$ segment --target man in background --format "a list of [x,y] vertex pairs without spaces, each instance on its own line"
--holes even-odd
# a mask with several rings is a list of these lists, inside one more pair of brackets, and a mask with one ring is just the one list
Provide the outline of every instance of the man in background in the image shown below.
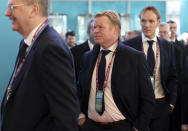
[[170,120],[169,131],[177,131],[181,130],[182,117],[181,113],[184,107],[184,105],[182,105],[182,102],[184,98],[182,96],[184,88],[184,84],[185,70],[184,72],[185,64],[185,50],[183,41],[179,41],[176,36],[177,36],[177,25],[175,21],[170,20],[170,21],[166,22],[169,24],[170,28],[170,40],[172,44],[174,47],[175,57],[176,61],[177,79],[178,80],[177,95],[176,106],[170,117]]
[[72,30],[68,30],[70,31],[67,31],[65,35],[65,39],[69,47],[70,48],[74,47],[76,45],[76,41],[75,32]]
[[134,31],[128,31],[125,35],[125,40],[127,40],[137,36],[141,34],[141,31],[137,30],[132,30]]
[[159,35],[160,37],[169,41],[170,39],[170,28],[168,24],[166,23],[161,23],[159,26]]
[[83,43],[79,45],[77,45],[71,48],[72,53],[74,58],[75,67],[76,75],[76,79],[78,79],[79,69],[80,71],[80,65],[81,59],[83,54],[88,51],[93,49],[94,44],[95,44],[93,30],[94,32],[94,19],[90,19],[90,21],[88,23],[87,31],[88,39],[89,40],[87,40]]
[[47,16],[48,18],[48,0],[9,0],[8,4],[8,8],[5,15],[12,21],[12,30],[16,31],[22,35],[23,39],[20,44],[19,52],[16,60],[15,67],[3,99],[1,106],[1,124],[2,128],[1,131],[72,131],[77,131],[77,121],[79,110],[79,106],[76,92],[73,59],[70,51],[67,46],[65,41],[61,37],[54,29],[49,26]]

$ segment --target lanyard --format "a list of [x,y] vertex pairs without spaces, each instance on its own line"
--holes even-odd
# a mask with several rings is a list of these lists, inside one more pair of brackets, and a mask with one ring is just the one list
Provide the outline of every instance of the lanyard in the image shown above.
[[23,66],[24,63],[26,58],[30,51],[33,45],[33,44],[36,40],[40,34],[48,24],[49,22],[47,18],[39,27],[35,33],[32,39],[32,43],[27,52],[26,53],[26,54],[22,60],[21,61],[19,65],[18,64],[17,62],[15,69],[16,69],[14,72],[9,85],[7,89],[7,99],[8,101],[10,94],[11,96],[11,89],[13,82],[20,71],[22,66]]
[[[159,45],[156,41],[156,54],[155,63],[153,75],[154,74],[155,76],[157,68],[158,64],[159,54]],[[142,50],[144,53],[144,47],[142,45]]]
[[[110,69],[112,64],[113,57],[115,56],[116,50],[115,50],[112,56],[109,64],[107,68],[107,70],[105,74],[105,79],[104,83],[103,88],[107,87],[107,83],[109,76]],[[102,56],[100,52],[98,59],[97,60],[96,74],[96,86],[99,87],[98,78],[98,71],[99,65],[99,61],[101,58]]]

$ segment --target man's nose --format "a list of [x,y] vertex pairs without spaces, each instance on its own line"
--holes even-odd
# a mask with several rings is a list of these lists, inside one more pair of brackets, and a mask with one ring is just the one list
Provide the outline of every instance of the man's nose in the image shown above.
[[5,13],[5,16],[10,16],[11,14],[11,13],[10,9],[7,9]]

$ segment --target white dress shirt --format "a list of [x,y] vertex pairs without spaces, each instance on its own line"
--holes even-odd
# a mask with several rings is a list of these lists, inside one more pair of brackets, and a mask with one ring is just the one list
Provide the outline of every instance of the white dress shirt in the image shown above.
[[[146,38],[142,32],[142,40],[143,46],[143,50],[147,58],[147,53],[149,46],[148,42],[146,41],[149,40],[153,40],[154,42],[152,46],[154,53],[155,57],[155,61],[157,62],[154,63],[158,63],[156,68],[156,71],[154,75],[155,75],[154,86],[154,90],[155,98],[157,99],[166,97],[165,96],[164,91],[162,87],[160,75],[160,54],[159,43],[157,41],[157,36],[156,36],[152,39],[148,39],[147,36]],[[158,59],[156,60],[156,54],[157,52],[156,51],[158,45]]]
[[[92,77],[91,84],[90,94],[89,98],[88,111],[88,117],[94,121],[99,122],[112,122],[122,120],[126,119],[125,118],[119,110],[115,103],[112,95],[111,86],[111,77],[113,65],[114,59],[114,57],[112,58],[114,52],[115,51],[117,47],[117,43],[111,46],[111,47],[107,49],[112,51],[107,55],[105,56],[106,58],[106,70],[111,60],[112,59],[112,64],[110,69],[109,76],[107,83],[107,86],[104,91],[104,97],[105,109],[104,113],[100,116],[96,111],[95,109],[95,105],[96,87],[96,64],[95,66]],[[102,48],[101,49],[102,51]]]

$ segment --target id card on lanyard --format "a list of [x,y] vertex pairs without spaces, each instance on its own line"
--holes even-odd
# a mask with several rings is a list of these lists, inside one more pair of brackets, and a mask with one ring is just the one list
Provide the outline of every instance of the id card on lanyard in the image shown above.
[[116,50],[115,50],[113,54],[110,62],[107,68],[107,70],[105,74],[105,79],[104,83],[103,88],[102,90],[99,90],[98,75],[99,61],[101,58],[101,54],[99,54],[99,56],[97,60],[96,75],[96,88],[97,86],[96,91],[96,95],[95,108],[97,112],[101,112],[103,107],[102,107],[104,100],[103,102],[104,98],[104,91],[107,86],[107,84],[109,76],[110,70],[112,63],[113,57],[115,56]]
[[[153,89],[155,88],[155,77],[158,64],[159,54],[159,45],[156,41],[156,53],[155,64],[154,69],[153,76],[150,76],[151,81]],[[142,47],[143,53],[144,51],[144,47]]]

